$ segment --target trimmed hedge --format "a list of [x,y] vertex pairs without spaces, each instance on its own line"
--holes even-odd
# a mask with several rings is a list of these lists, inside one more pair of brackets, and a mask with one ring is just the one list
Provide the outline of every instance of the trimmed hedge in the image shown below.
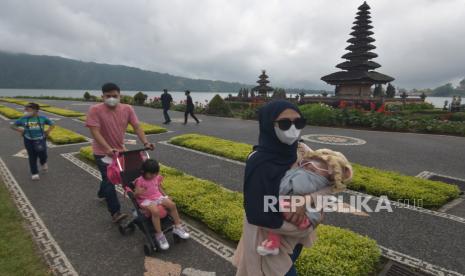
[[[163,187],[176,203],[180,210],[192,217],[201,221],[216,232],[234,241],[238,241],[241,235],[243,218],[244,219],[242,194],[228,190],[213,182],[193,177],[173,168],[161,166],[161,174],[165,177]],[[380,258],[381,253],[375,241],[367,237],[362,236],[351,231],[332,226],[322,225],[317,228],[318,238],[313,247],[309,249],[304,249],[296,265],[300,274],[305,275],[351,275],[355,276],[368,275],[375,270]],[[79,154],[90,161],[94,161],[91,147],[82,147]]]
[[[24,106],[28,104],[35,101],[29,101],[17,99],[11,98],[0,98],[0,101],[2,101],[6,102],[20,105]],[[44,107],[48,107],[51,105],[36,102],[34,103],[40,104],[38,105],[42,108]]]
[[[168,131],[167,129],[159,126],[143,122],[139,122],[140,125],[143,129],[145,134],[157,134],[164,133]],[[130,125],[128,125],[126,132],[128,133],[135,134],[135,132],[132,126]],[[86,120],[86,116],[79,116],[78,119],[85,122]]]
[[[167,132],[167,129],[156,125],[150,124],[144,122],[140,122],[139,124],[142,128],[144,130],[145,134],[156,134],[163,133]],[[135,132],[132,126],[130,125],[129,125],[126,131],[127,132],[133,134],[135,134]]]
[[41,107],[41,110],[43,110],[47,112],[52,113],[63,116],[68,117],[75,117],[84,116],[84,113],[67,109],[60,108],[56,107]]
[[17,110],[6,106],[0,105],[0,114],[1,114],[6,117],[10,119],[16,119],[20,118],[25,115],[21,112]]
[[51,142],[58,145],[78,143],[87,141],[85,137],[75,132],[56,125],[55,126],[54,130],[50,132],[50,134],[48,138]]
[[[347,188],[376,196],[386,195],[389,199],[396,201],[399,200],[418,203],[418,200],[422,200],[423,207],[428,208],[438,208],[449,201],[458,197],[460,193],[459,189],[456,185],[452,185],[437,181],[433,181],[404,175],[394,172],[377,169],[355,164],[353,164],[355,172],[353,180]],[[251,145],[235,142],[214,137],[196,134],[186,134],[171,138],[170,142],[173,144],[213,154],[240,161],[245,161],[252,149]]]
[[248,144],[223,139],[211,136],[202,135],[198,134],[185,134],[171,138],[170,141],[173,144],[190,148],[220,156],[236,160],[245,162],[249,153],[252,151],[252,146]]

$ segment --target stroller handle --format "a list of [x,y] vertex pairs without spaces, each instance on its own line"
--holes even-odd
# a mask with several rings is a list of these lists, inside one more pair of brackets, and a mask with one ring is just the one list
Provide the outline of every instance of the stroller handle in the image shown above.
[[[114,152],[116,153],[123,156],[130,153],[144,152],[146,156],[147,159],[150,159],[150,156],[148,152],[147,151],[152,149],[148,148],[142,148],[140,149],[131,150],[125,151],[118,151]],[[119,158],[116,158],[116,161],[118,166],[121,172],[123,169],[120,161]]]

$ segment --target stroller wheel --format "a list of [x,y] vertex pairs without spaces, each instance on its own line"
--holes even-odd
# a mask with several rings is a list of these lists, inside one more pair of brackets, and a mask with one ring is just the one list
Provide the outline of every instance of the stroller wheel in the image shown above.
[[174,234],[173,235],[173,239],[174,243],[180,243],[182,240],[178,235]]
[[135,225],[132,223],[131,223],[127,225],[119,225],[118,228],[119,232],[124,236],[130,234],[132,234],[135,230]]
[[154,250],[152,246],[148,244],[144,244],[144,252],[146,256],[150,256],[153,255],[154,251]]

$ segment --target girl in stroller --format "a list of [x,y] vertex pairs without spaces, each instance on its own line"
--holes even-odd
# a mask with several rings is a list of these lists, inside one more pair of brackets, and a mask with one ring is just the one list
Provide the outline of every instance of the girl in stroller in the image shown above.
[[161,249],[166,251],[169,247],[169,244],[162,230],[160,218],[162,213],[166,210],[160,208],[165,208],[173,219],[175,225],[172,232],[183,239],[188,239],[190,236],[181,223],[180,217],[175,204],[164,192],[162,188],[162,183],[163,177],[159,173],[160,168],[158,162],[152,159],[146,159],[142,165],[141,172],[143,174],[134,181],[135,189],[134,195],[139,206],[150,215],[155,231],[155,239]]

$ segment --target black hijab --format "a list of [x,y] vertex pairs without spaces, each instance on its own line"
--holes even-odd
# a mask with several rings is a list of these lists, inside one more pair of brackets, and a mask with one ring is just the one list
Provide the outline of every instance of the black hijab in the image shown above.
[[[277,212],[264,212],[264,195],[279,197],[279,187],[281,179],[290,168],[297,158],[297,142],[291,145],[284,144],[277,138],[274,128],[274,122],[281,113],[287,109],[291,109],[301,114],[297,106],[287,101],[281,100],[268,103],[259,110],[259,144],[253,147],[255,152],[249,158],[246,163],[244,185],[244,206],[248,222],[255,225],[270,228],[281,228],[283,221],[281,213]],[[276,203],[275,207],[278,207]]]

